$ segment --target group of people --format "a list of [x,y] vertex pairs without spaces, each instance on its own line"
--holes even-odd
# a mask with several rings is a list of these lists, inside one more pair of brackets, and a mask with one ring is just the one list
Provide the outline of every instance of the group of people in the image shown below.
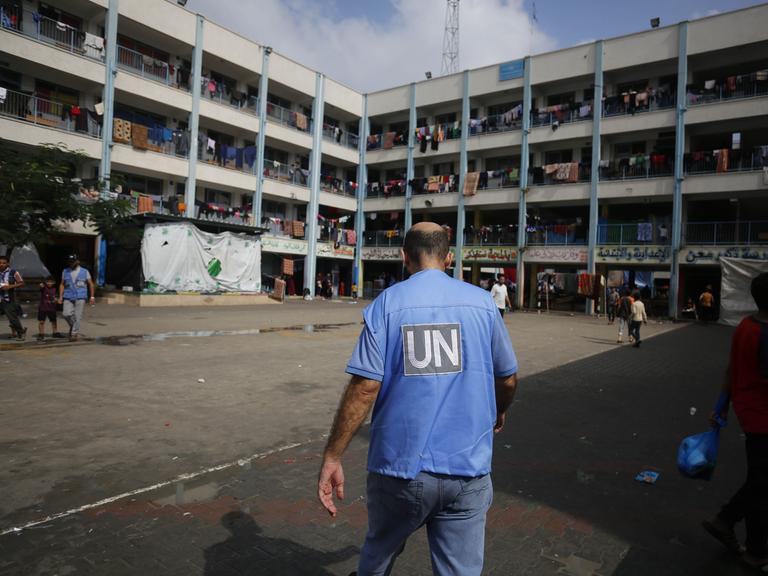
[[608,322],[613,325],[618,317],[618,333],[617,344],[624,344],[623,334],[626,328],[628,340],[634,347],[639,348],[641,343],[640,329],[643,324],[647,324],[647,314],[640,290],[631,291],[627,288],[620,293],[618,289],[611,287],[607,299],[607,308]]
[[[58,287],[54,278],[50,275],[41,283],[38,307],[38,341],[45,340],[45,325],[47,320],[51,325],[53,339],[66,337],[58,331],[57,314],[57,307],[62,306],[62,314],[69,327],[69,339],[76,342],[80,336],[80,328],[86,301],[93,305],[95,301],[95,286],[88,270],[81,266],[77,255],[73,254],[67,258],[67,265],[62,274]],[[4,255],[0,258],[0,311],[7,317],[11,330],[11,337],[20,340],[26,340],[27,328],[23,326],[21,319],[23,315],[17,297],[17,291],[26,285],[21,274],[10,266],[10,258]]]

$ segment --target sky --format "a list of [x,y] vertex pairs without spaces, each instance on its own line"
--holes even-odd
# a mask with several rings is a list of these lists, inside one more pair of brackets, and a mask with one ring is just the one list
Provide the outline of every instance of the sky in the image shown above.
[[[440,74],[446,0],[188,0],[187,8],[301,63],[359,91],[370,92],[422,79],[429,70],[436,76]],[[567,0],[460,0],[460,69],[480,67],[547,51],[648,29],[650,18],[660,17],[662,26],[761,3],[753,0]]]

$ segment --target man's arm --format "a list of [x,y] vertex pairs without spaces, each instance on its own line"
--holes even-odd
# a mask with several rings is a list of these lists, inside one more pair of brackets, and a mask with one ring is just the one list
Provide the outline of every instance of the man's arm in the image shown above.
[[14,289],[23,287],[25,284],[23,279],[18,271],[16,271],[13,278],[14,282],[14,283],[9,286],[9,289]]
[[89,287],[90,300],[95,300],[95,286],[91,276],[89,274],[87,281],[88,289]]
[[505,423],[506,411],[512,403],[517,389],[517,374],[513,374],[507,377],[495,378],[495,392],[497,411],[497,420],[493,432],[497,433],[501,431]]
[[318,496],[321,502],[331,516],[335,517],[337,512],[333,499],[334,490],[338,499],[342,500],[344,496],[344,477],[341,462],[341,457],[352,438],[364,420],[375,401],[381,386],[380,382],[353,375],[346,388],[333,423],[329,439],[324,452],[323,462],[318,479]]

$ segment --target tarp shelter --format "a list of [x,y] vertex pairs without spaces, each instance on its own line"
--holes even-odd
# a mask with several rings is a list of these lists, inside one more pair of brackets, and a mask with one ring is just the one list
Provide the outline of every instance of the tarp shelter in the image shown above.
[[[21,274],[22,278],[45,278],[50,275],[49,270],[42,261],[34,244],[31,243],[24,246],[14,248],[10,256],[10,267],[16,270]],[[0,244],[0,254],[6,254],[6,246]]]
[[207,233],[188,223],[147,224],[144,229],[141,250],[145,290],[151,292],[259,292],[261,288],[261,243],[259,239],[247,235],[228,232],[217,234]]
[[728,325],[735,326],[746,316],[758,312],[750,291],[752,279],[760,274],[768,271],[768,262],[757,260],[720,257],[721,273],[720,322]]

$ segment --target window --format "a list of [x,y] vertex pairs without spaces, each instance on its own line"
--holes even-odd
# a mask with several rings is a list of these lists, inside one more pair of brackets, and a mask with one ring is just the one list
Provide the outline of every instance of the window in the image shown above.
[[522,102],[509,102],[505,103],[493,105],[489,105],[487,108],[487,116],[496,116],[501,115],[509,111]]
[[435,120],[437,124],[451,124],[457,121],[457,113],[452,113],[444,114],[436,116]]
[[232,194],[228,192],[205,188],[205,202],[228,207],[232,206]]
[[637,154],[644,154],[646,151],[646,145],[645,141],[638,141],[640,142],[624,143],[617,143],[614,147],[614,156],[618,158],[631,156]]
[[562,150],[545,152],[544,159],[544,164],[567,163],[572,161],[573,155],[573,151],[569,149],[570,150]]
[[575,100],[575,95],[572,91],[568,93],[550,95],[546,97],[548,106],[552,106],[562,104],[567,104]]
[[275,105],[280,106],[286,109],[291,109],[291,105],[292,105],[290,101],[279,96],[275,95],[271,93],[268,93],[267,100],[270,103]]

